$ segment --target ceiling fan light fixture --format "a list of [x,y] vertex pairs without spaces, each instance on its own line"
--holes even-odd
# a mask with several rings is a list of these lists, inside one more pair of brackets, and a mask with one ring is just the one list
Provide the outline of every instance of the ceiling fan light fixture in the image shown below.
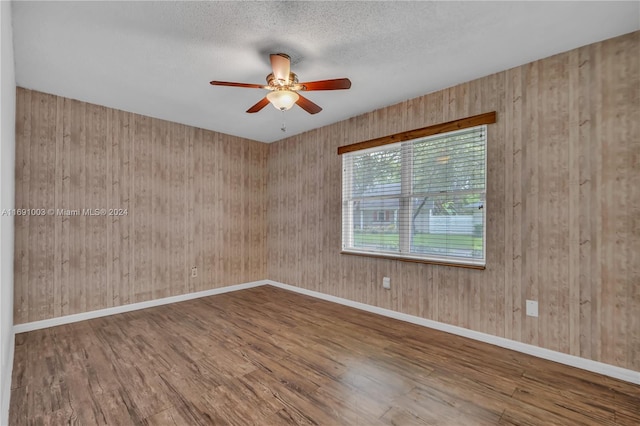
[[270,91],[267,95],[246,111],[248,113],[255,113],[260,111],[270,103],[277,109],[283,111],[289,110],[296,104],[309,114],[318,114],[322,108],[303,96],[298,94],[297,91],[332,90],[350,89],[351,83],[348,78],[343,78],[299,83],[297,75],[290,68],[290,57],[285,54],[279,53],[270,55],[271,64],[273,72],[266,76],[267,85],[220,81],[211,81],[210,84],[216,86],[223,86],[264,89]]
[[272,105],[277,109],[283,111],[289,110],[298,100],[299,96],[296,92],[288,90],[274,90],[267,94],[267,98]]

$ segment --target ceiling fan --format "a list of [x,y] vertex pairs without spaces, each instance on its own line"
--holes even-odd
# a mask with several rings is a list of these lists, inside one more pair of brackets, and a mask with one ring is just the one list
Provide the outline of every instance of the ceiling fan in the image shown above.
[[210,85],[265,89],[270,91],[266,96],[246,111],[248,113],[256,113],[270,103],[276,108],[282,111],[289,110],[295,103],[310,114],[315,114],[321,111],[321,107],[299,94],[298,91],[332,90],[350,89],[351,83],[349,79],[345,78],[300,83],[296,74],[290,71],[290,57],[284,53],[270,54],[270,59],[273,72],[266,77],[267,85],[240,83],[233,82],[211,81]]

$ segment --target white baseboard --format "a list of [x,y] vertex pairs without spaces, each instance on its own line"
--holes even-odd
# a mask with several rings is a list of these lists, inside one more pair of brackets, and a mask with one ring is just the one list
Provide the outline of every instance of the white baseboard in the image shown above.
[[267,284],[267,280],[261,280],[202,291],[163,298],[97,310],[38,321],[14,325],[13,330],[15,334],[62,325],[116,314],[168,304],[235,291],[261,286]]
[[[640,385],[640,372],[635,371],[563,353],[508,339],[403,313],[334,296],[270,280],[260,280],[246,283],[137,303],[33,322],[14,325],[13,330],[15,334],[116,314],[199,298],[266,285],[272,286],[381,315],[411,323],[480,341],[534,356]],[[6,402],[8,410],[8,392],[7,401],[2,400],[3,408]],[[9,376],[8,385],[10,390],[11,377]],[[7,384],[3,382],[2,386],[6,389]],[[13,347],[10,354],[13,358]]]
[[332,302],[411,323],[461,336],[545,359],[618,379],[640,385],[640,372],[635,371],[571,355],[508,339],[436,321],[354,301],[269,280],[265,280],[267,284],[280,288]]
[[3,370],[3,381],[0,385],[2,387],[0,390],[0,425],[8,425],[9,419],[10,400],[11,394],[12,373],[15,347],[15,334],[12,332],[8,358],[6,361],[5,365],[0,366]]

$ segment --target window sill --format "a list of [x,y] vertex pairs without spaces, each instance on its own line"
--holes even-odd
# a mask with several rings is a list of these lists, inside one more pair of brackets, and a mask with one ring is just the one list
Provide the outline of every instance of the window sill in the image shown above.
[[373,253],[368,252],[348,251],[343,250],[339,253],[342,255],[350,255],[368,257],[407,262],[429,264],[443,266],[457,267],[469,269],[482,270],[486,270],[486,265],[469,264],[425,259],[406,257],[391,254]]

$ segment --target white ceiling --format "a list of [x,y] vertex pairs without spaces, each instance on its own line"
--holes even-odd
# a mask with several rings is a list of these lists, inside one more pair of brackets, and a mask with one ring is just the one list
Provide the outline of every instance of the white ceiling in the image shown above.
[[[28,88],[261,141],[270,142],[447,87],[640,28],[640,2],[605,2],[16,2],[12,3],[17,85]],[[302,81],[349,77],[353,87],[346,91],[306,92],[305,96],[325,109],[313,116],[296,107],[285,113],[287,133],[280,131],[282,114],[270,105],[255,115],[244,112],[266,94],[264,90],[209,86],[211,79],[263,84],[270,70],[269,53],[286,52],[292,57],[292,69]]]

